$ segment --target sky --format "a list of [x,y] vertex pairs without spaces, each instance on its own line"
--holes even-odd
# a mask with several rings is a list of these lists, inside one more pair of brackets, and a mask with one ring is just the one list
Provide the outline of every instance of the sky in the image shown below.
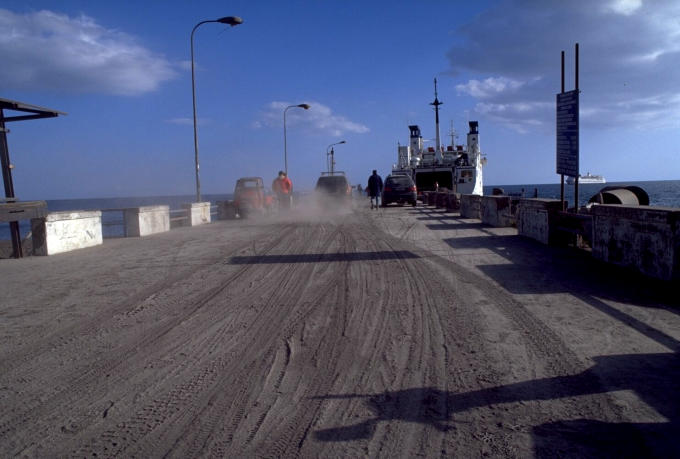
[[608,181],[680,180],[680,2],[663,0],[483,0],[474,2],[449,0],[390,1],[329,0],[307,1],[156,1],[4,0],[0,5],[0,97],[68,112],[57,118],[9,123],[8,141],[16,194],[20,199],[44,199],[195,194],[194,150],[192,112],[190,33],[198,22],[228,16],[241,16],[243,24],[233,27],[217,23],[202,24],[194,34],[195,79],[202,193],[230,193],[240,176],[262,176],[268,184],[284,166],[283,112],[286,106],[308,103],[311,109],[290,108],[286,115],[288,172],[297,190],[310,189],[326,166],[327,146],[345,139],[346,143],[335,147],[336,169],[345,171],[351,183],[364,183],[373,168],[385,177],[397,159],[397,144],[408,144],[409,124],[419,124],[428,147],[435,137],[433,79],[438,78],[442,140],[450,143],[451,122],[458,136],[455,143],[464,143],[470,119],[479,121],[481,151],[489,160],[484,170],[485,185],[558,183],[555,167],[555,94],[560,91],[560,51],[566,52],[566,90],[574,89],[574,43],[580,46],[580,171],[604,175]]

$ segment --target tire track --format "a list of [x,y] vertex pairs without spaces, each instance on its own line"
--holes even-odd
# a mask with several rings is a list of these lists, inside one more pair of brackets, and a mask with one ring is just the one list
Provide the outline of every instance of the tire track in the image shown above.
[[[106,358],[86,366],[81,370],[70,380],[65,381],[59,385],[47,400],[37,396],[32,399],[27,400],[24,393],[24,402],[21,410],[12,412],[12,416],[0,425],[0,439],[20,428],[31,419],[44,419],[48,413],[53,412],[61,405],[70,405],[83,398],[84,394],[92,396],[92,382],[100,378],[102,374],[108,374],[113,376],[109,384],[122,384],[129,376],[126,372],[117,373],[114,369],[119,368],[127,361],[150,348],[152,343],[160,339],[185,320],[207,304],[250,269],[252,265],[245,265],[220,284],[199,296],[197,300],[174,317],[150,330],[146,330],[139,340],[125,343],[118,348]],[[275,248],[293,229],[292,225],[286,231],[267,246],[266,252]],[[88,324],[91,328],[96,328],[91,320]],[[126,307],[132,302],[126,301]],[[163,285],[170,285],[169,281]],[[126,309],[119,306],[119,310]]]
[[[193,266],[175,273],[168,278],[155,283],[117,304],[110,307],[93,317],[78,322],[68,327],[60,329],[44,337],[32,346],[21,349],[5,359],[0,360],[0,366],[4,371],[3,380],[10,375],[12,370],[28,362],[34,362],[36,355],[43,356],[50,353],[66,353],[69,347],[81,350],[86,339],[101,329],[103,324],[116,317],[136,310],[163,291],[168,289],[200,270],[211,269],[216,262],[226,257],[230,257],[251,247],[251,241],[246,241],[226,254],[222,253],[202,262],[200,266]],[[285,234],[280,234],[270,245],[275,246],[284,238]],[[294,225],[289,225],[282,230],[287,234],[294,230]]]
[[[220,384],[220,380],[227,368],[232,373],[234,360],[228,361],[225,360],[216,371],[210,372],[216,376],[206,384],[201,391],[196,387],[191,388],[192,392],[212,394],[214,396],[203,396],[204,402],[200,402],[197,398],[192,399],[190,404],[187,400],[185,405],[190,405],[194,404],[203,405],[203,409],[196,411],[194,418],[201,416],[202,425],[198,432],[191,435],[199,439],[193,442],[194,446],[191,448],[200,448],[205,442],[204,437],[208,436],[214,429],[215,424],[224,417],[224,410],[220,409],[222,401],[219,397],[222,397],[220,387],[228,387],[229,378],[224,379],[225,383]],[[161,433],[152,435],[158,437],[155,441],[147,436],[151,431],[144,431],[142,435],[136,435],[132,438],[128,438],[127,443],[117,450],[119,452],[125,452],[127,447],[138,446],[137,451],[142,455],[155,450],[155,446],[165,434]],[[253,326],[258,325],[267,329],[266,331],[250,330],[249,334],[253,335],[256,337],[263,335],[266,337],[272,336],[271,330],[272,324],[263,319],[260,320],[253,323]],[[265,290],[276,292],[293,278],[297,277],[297,270],[292,270],[288,271],[284,271],[284,275],[277,282],[278,287],[273,288],[269,287]],[[266,317],[268,312],[277,308],[284,307],[287,305],[277,305],[277,298],[273,294],[261,312],[262,318]],[[199,451],[190,448],[189,450],[185,450],[187,456],[195,456]],[[247,354],[245,355],[240,352],[236,351],[239,360],[247,362]],[[240,372],[253,370],[254,362],[244,369],[242,368]],[[163,423],[159,423],[153,427],[158,427],[170,420],[165,418]],[[183,450],[182,444],[177,444],[177,451]],[[243,409],[236,417],[239,418],[245,414]],[[181,423],[178,419],[173,419],[173,424]],[[205,404],[210,408],[206,414],[205,410]],[[297,300],[297,295],[290,295]],[[142,420],[147,419],[142,415]],[[329,241],[333,238],[331,234]],[[251,345],[245,347],[256,347]],[[305,276],[298,276],[304,279]],[[253,339],[257,343],[257,338]],[[210,383],[215,383],[212,387]],[[203,422],[207,418],[207,422]]]

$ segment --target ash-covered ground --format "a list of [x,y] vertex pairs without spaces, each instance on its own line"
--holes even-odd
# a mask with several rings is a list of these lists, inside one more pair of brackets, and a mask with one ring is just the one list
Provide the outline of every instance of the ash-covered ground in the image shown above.
[[519,237],[513,228],[494,229],[430,207],[372,209],[363,201],[339,213],[331,206],[300,206],[288,215],[219,222],[142,238],[106,240],[102,246],[54,256],[0,261],[0,456],[195,457],[447,457],[680,456],[679,376],[680,324],[677,288],[596,262],[574,249],[553,249]]

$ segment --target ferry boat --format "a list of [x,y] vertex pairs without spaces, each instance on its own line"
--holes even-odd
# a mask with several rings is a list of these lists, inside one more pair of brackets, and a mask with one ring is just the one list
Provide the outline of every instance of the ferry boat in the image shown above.
[[[598,183],[602,184],[607,182],[604,177],[600,175],[591,175],[589,171],[586,175],[579,175],[579,184],[587,184]],[[566,182],[571,185],[575,183],[574,177],[568,176]]]
[[481,152],[479,142],[478,121],[469,121],[469,131],[467,135],[467,145],[454,145],[455,135],[451,135],[452,140],[451,145],[445,147],[440,144],[439,117],[439,105],[443,104],[438,100],[437,91],[437,82],[435,78],[435,100],[431,103],[435,108],[435,121],[436,133],[435,146],[424,148],[422,135],[418,125],[409,125],[410,137],[409,145],[398,146],[398,162],[392,166],[392,174],[406,174],[411,176],[415,183],[420,197],[423,191],[433,191],[437,189],[447,189],[458,193],[483,195],[483,183],[482,168],[487,163]]

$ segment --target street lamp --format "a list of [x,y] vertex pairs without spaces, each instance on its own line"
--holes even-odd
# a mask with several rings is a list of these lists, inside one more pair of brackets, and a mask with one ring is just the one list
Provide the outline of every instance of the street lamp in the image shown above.
[[199,171],[199,156],[198,151],[197,128],[196,102],[195,91],[195,77],[194,54],[194,33],[199,26],[206,23],[220,23],[229,25],[233,27],[244,22],[241,17],[235,16],[229,16],[214,20],[207,20],[199,22],[192,30],[190,44],[191,42],[191,60],[192,82],[193,121],[195,155],[196,194],[196,201],[201,202],[200,184]]
[[[327,167],[332,176],[334,170],[334,149],[332,149],[333,146],[341,144],[345,144],[346,142],[347,141],[343,140],[342,141],[335,143],[332,144],[327,147]],[[330,156],[330,164],[329,161],[329,154]],[[329,152],[329,148],[330,150],[331,148],[330,153]]]
[[288,176],[287,161],[287,146],[286,123],[286,113],[288,109],[293,108],[301,108],[307,110],[310,108],[310,104],[302,103],[304,104],[293,105],[287,106],[284,110],[283,118],[284,126],[284,169],[287,177]]

